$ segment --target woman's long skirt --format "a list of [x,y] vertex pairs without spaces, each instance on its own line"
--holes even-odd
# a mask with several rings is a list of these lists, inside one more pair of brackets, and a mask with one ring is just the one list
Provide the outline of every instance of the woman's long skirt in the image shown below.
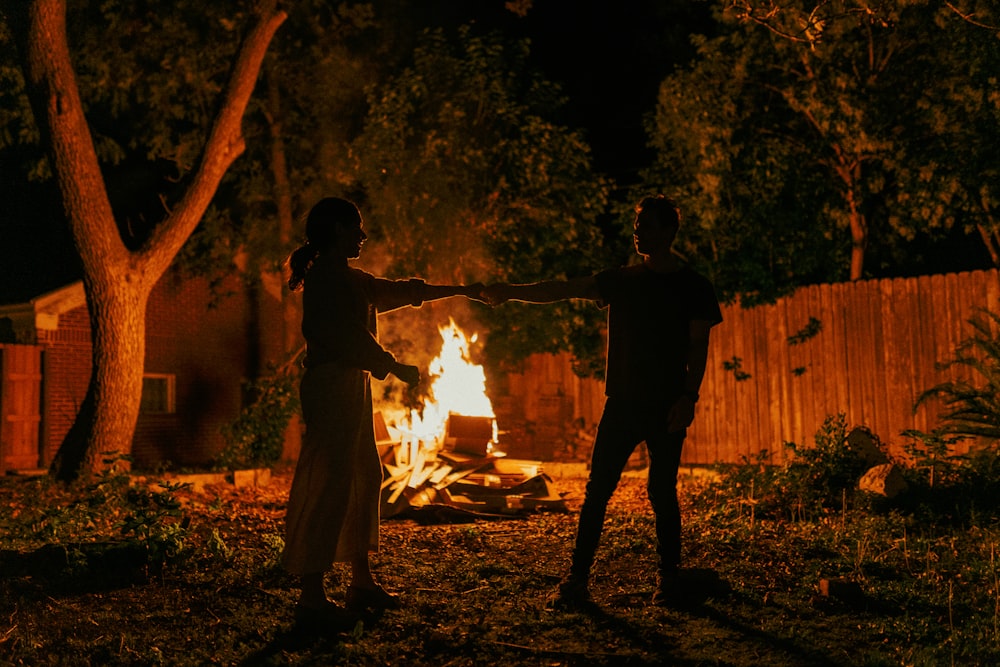
[[290,491],[286,517],[286,537],[282,563],[290,573],[298,575],[325,572],[335,562],[347,562],[366,557],[369,551],[377,551],[382,467],[375,444],[370,379],[368,372],[326,364],[306,370],[300,385],[301,406],[305,429],[302,446]]

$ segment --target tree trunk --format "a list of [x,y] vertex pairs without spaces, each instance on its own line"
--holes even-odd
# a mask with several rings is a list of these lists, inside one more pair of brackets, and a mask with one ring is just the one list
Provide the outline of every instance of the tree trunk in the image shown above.
[[[268,66],[266,72],[267,94],[267,118],[271,143],[270,162],[274,183],[274,190],[280,243],[287,249],[291,242],[294,213],[291,180],[288,172],[281,103],[281,96],[276,73],[273,66]],[[301,345],[299,325],[301,319],[300,300],[293,297],[286,291],[282,289],[281,298],[283,313],[283,351],[289,354],[295,351]],[[277,279],[282,282],[280,274]]]
[[988,198],[985,193],[981,195],[981,205],[986,217],[987,224],[977,224],[977,228],[990,256],[994,267],[1000,267],[1000,235],[993,211]]
[[844,184],[844,198],[847,210],[851,239],[850,272],[849,276],[851,281],[860,280],[863,276],[863,268],[868,239],[868,223],[859,201],[857,184],[860,180],[860,173],[862,162],[861,158],[846,159],[839,146],[835,145],[835,151],[839,157],[835,168]]
[[868,237],[867,222],[864,214],[859,211],[852,196],[849,205],[849,213],[851,236],[852,243],[851,248],[850,281],[860,280],[863,276],[863,268]]
[[[282,108],[282,100],[277,73],[272,62],[265,64],[266,70],[267,96],[266,114],[271,142],[270,163],[273,178],[279,237],[282,247],[287,249],[291,245],[294,215],[293,192],[288,167],[286,145],[284,141],[284,116]],[[282,352],[290,359],[302,346],[301,323],[301,297],[286,290],[283,271],[272,277],[276,279],[282,311]],[[301,449],[301,423],[298,413],[292,415],[285,429],[281,458],[291,462],[297,459]],[[285,361],[281,368],[287,369],[290,361]]]
[[241,123],[271,38],[287,15],[275,10],[275,0],[263,0],[238,54],[218,114],[213,123],[200,162],[181,201],[141,248],[130,252],[118,232],[84,112],[70,58],[66,32],[66,0],[10,0],[3,3],[22,59],[28,95],[62,196],[66,217],[83,264],[84,282],[92,328],[93,362],[91,381],[83,406],[53,463],[52,473],[66,481],[103,468],[103,451],[129,455],[140,405],[145,343],[145,312],[149,294],[201,219],[228,167],[243,150]]
[[68,435],[64,440],[52,465],[52,471],[59,480],[70,481],[82,472],[87,473],[103,469],[108,463],[132,452],[132,438],[140,409],[145,352],[145,315],[149,292],[133,281],[123,279],[101,284],[90,284],[87,289],[93,344],[93,368],[86,399]]

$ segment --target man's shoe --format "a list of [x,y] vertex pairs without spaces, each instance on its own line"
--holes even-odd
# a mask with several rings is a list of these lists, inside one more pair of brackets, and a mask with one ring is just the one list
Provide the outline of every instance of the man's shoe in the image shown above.
[[652,598],[652,603],[657,606],[664,607],[675,608],[684,606],[684,596],[678,572],[675,570],[668,570],[660,573],[655,591]]
[[592,605],[587,579],[571,576],[567,576],[558,586],[556,590],[547,600],[547,607],[551,609],[562,610],[587,608]]
[[401,604],[398,596],[389,593],[380,587],[373,588],[350,586],[346,591],[345,602],[347,609],[355,612],[370,611],[377,611],[400,608]]

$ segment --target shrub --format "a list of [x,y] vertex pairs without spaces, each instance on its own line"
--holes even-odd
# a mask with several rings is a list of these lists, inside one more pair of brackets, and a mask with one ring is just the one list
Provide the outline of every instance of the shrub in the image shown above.
[[955,453],[954,445],[963,438],[938,429],[929,433],[910,431],[903,433],[914,440],[906,448],[914,463],[904,471],[909,487],[908,497],[901,499],[908,510],[934,522],[974,522],[977,514],[995,517],[1000,513],[1000,451],[995,447],[975,448],[967,453]]
[[791,481],[790,486],[795,492],[801,502],[832,508],[842,507],[847,492],[852,492],[860,478],[871,465],[862,454],[848,446],[848,431],[845,414],[829,415],[814,437],[815,446],[810,448],[802,447],[790,441],[784,445],[793,452],[794,458],[787,471]]
[[[120,547],[137,558],[137,564],[159,571],[168,563],[176,562],[186,556],[189,536],[189,518],[183,511],[177,492],[187,485],[160,482],[157,489],[142,483],[135,483],[116,459],[104,471],[90,479],[68,487],[58,484],[50,477],[40,478],[32,484],[30,494],[34,502],[3,523],[5,537],[21,547],[37,548],[39,544],[60,546],[77,555],[80,567],[103,556],[125,553]],[[119,538],[109,540],[115,534]]]
[[[914,406],[914,410],[933,398],[943,401],[944,410],[939,416],[939,425],[929,433],[916,430],[904,432],[914,441],[906,448],[915,463],[908,476],[919,510],[933,514],[935,518],[968,519],[980,510],[996,515],[998,507],[997,493],[1000,489],[1000,452],[997,447],[1000,436],[1000,334],[1000,315],[985,309],[979,309],[976,316],[968,320],[973,333],[960,342],[949,360],[939,365],[939,369],[968,369],[977,380],[961,379],[940,383],[921,393]],[[978,440],[968,454],[954,454],[956,443],[972,439]]]
[[247,393],[253,398],[236,419],[221,429],[227,444],[220,455],[219,464],[229,469],[271,466],[281,458],[285,433],[291,418],[298,409],[297,376],[287,372],[278,372],[247,385]]
[[982,377],[982,385],[974,386],[970,381],[958,380],[941,383],[923,392],[918,398],[915,408],[932,398],[938,398],[944,401],[945,412],[940,415],[941,423],[938,431],[943,434],[966,438],[984,438],[993,448],[1000,437],[1000,336],[992,332],[1000,327],[1000,315],[980,308],[979,315],[968,320],[973,330],[973,334],[961,342],[955,350],[952,358],[939,366],[943,369],[967,368]]

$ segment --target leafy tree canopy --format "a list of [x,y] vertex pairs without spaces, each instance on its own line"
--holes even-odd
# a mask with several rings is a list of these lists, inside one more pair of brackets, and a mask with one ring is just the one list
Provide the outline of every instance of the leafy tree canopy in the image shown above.
[[[657,157],[644,179],[674,184],[685,204],[689,226],[679,246],[712,275],[724,296],[752,303],[771,300],[801,284],[894,273],[899,258],[913,251],[918,242],[939,239],[959,222],[971,227],[983,222],[983,211],[992,209],[989,174],[996,169],[996,152],[979,148],[995,146],[996,103],[991,74],[998,68],[996,31],[969,22],[952,9],[927,2],[880,3],[867,9],[864,2],[812,3],[795,0],[786,3],[716,2],[719,35],[696,39],[700,58],[663,81],[657,107],[646,126]],[[969,196],[987,192],[986,203]]]

